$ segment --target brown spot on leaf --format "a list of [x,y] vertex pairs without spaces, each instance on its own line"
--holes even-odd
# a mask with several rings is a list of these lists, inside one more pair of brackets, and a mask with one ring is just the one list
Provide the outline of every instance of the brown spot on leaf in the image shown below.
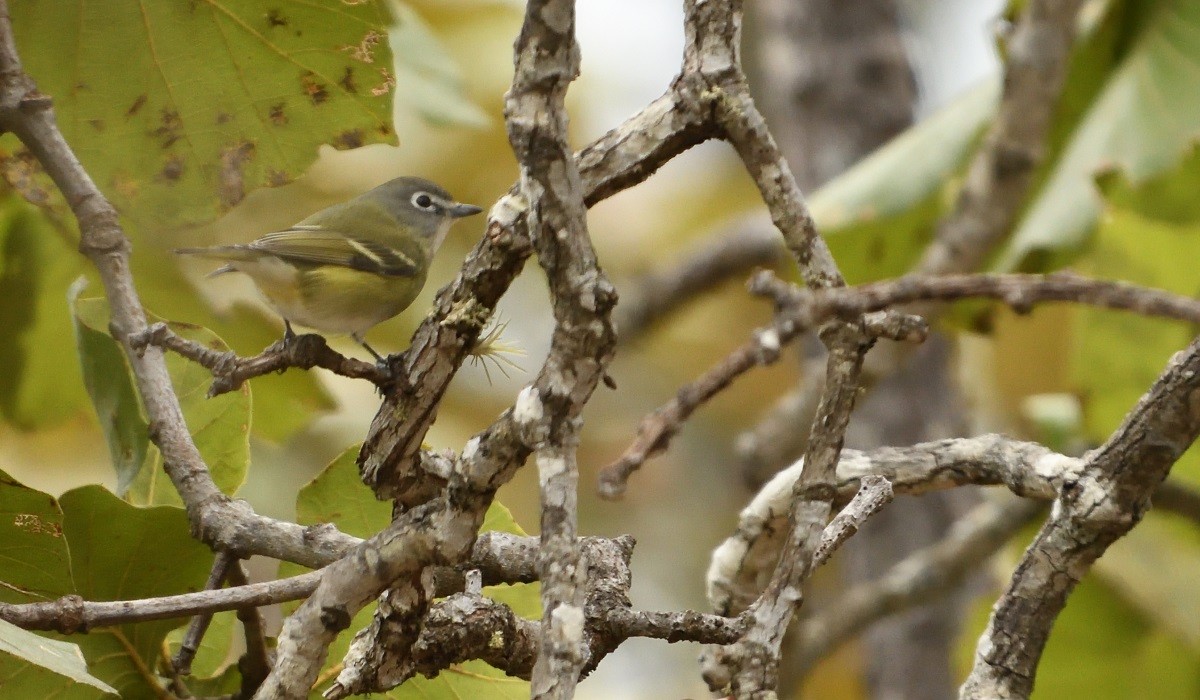
[[283,126],[287,124],[289,120],[284,111],[285,104],[283,101],[270,106],[268,117],[272,124],[279,126]]
[[137,114],[137,113],[146,103],[149,97],[145,94],[140,94],[135,100],[125,113],[126,118],[129,118]]
[[357,94],[357,87],[354,78],[353,66],[346,66],[342,78],[337,82],[347,92],[353,94]]
[[100,119],[90,119],[86,122],[91,126],[97,131],[103,131],[105,126],[104,120]]
[[60,524],[51,521],[47,521],[35,514],[23,513],[16,513],[13,519],[13,525],[18,528],[34,534],[46,534],[56,537],[62,537],[62,529]]
[[317,80],[316,76],[313,72],[309,71],[302,74],[301,79],[302,87],[304,92],[310,99],[314,105],[319,105],[325,102],[329,97],[328,91],[325,85]]
[[379,124],[378,131],[384,136],[388,136],[392,133],[392,129],[391,125],[386,123]]
[[383,33],[375,29],[371,29],[366,32],[358,45],[347,45],[339,47],[340,50],[348,52],[354,59],[364,63],[374,63],[374,58],[373,53],[375,46],[379,44],[385,37]]
[[177,154],[171,154],[167,159],[159,174],[160,179],[169,182],[175,182],[179,180],[184,171],[184,159]]
[[279,9],[268,9],[266,16],[269,27],[282,27],[288,25],[288,21],[283,15]]
[[42,207],[48,207],[51,202],[51,195],[46,183],[45,174],[38,160],[27,150],[23,148],[11,153],[0,154],[0,175],[9,186],[29,202]]
[[363,134],[361,129],[351,129],[342,132],[334,138],[332,145],[339,150],[346,150],[361,147],[364,143]]
[[232,121],[233,117],[230,113],[223,111],[218,111],[216,118],[216,122],[218,125],[222,125]]
[[159,138],[161,147],[167,149],[182,137],[183,124],[178,111],[167,108],[164,108],[161,114],[158,127],[151,132],[152,136]]
[[396,85],[396,78],[385,68],[381,68],[380,73],[383,83],[371,89],[370,93],[374,96],[381,96],[387,94]]
[[134,200],[139,196],[141,187],[140,183],[137,179],[130,177],[126,172],[115,172],[111,179],[111,188],[123,198],[127,200]]
[[267,176],[267,185],[273,187],[277,187],[285,185],[291,182],[292,180],[291,176],[285,171],[274,169],[269,169]]
[[221,203],[225,208],[229,208],[240,202],[245,197],[244,170],[245,166],[254,156],[256,148],[253,142],[243,141],[223,149],[221,155],[221,167],[219,175],[218,192]]

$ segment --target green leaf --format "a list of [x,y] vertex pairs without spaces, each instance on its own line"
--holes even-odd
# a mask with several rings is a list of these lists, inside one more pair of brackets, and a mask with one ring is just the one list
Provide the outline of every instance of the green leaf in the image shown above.
[[333,523],[343,532],[361,538],[368,538],[386,527],[391,521],[391,503],[374,498],[374,494],[360,479],[357,467],[357,457],[360,446],[356,445],[346,450],[299,491],[296,504],[297,523],[304,525]]
[[107,694],[117,694],[117,690],[88,673],[86,662],[77,645],[40,636],[22,629],[4,620],[0,620],[0,685],[7,697],[16,698],[92,698]]
[[458,698],[487,698],[491,700],[520,700],[530,696],[530,684],[526,681],[508,676],[481,661],[471,661],[442,671],[437,677],[430,679],[418,676],[383,695],[394,700],[454,700]]
[[1175,166],[1138,183],[1132,182],[1125,172],[1115,168],[1106,169],[1095,178],[1097,186],[1110,208],[1123,210],[1147,219],[1169,224],[1186,225],[1200,224],[1200,199],[1195,195],[1200,189],[1200,144],[1193,143],[1191,147]]
[[435,124],[466,126],[479,128],[487,126],[490,121],[486,113],[465,97],[460,70],[430,28],[414,10],[401,2],[391,2],[396,19],[389,31],[389,43],[393,54],[398,94],[405,96],[396,106],[408,106],[417,111],[426,120]]
[[75,336],[87,392],[91,398],[101,428],[108,443],[111,460],[118,477],[118,493],[125,493],[142,467],[149,449],[148,424],[143,416],[133,380],[120,345],[108,334],[108,309],[103,299],[79,299],[83,284],[78,284],[70,291],[69,300],[74,314]]
[[[1185,347],[1197,331],[1187,324],[1092,308],[1075,309],[1073,353],[1071,359],[1071,377],[1084,405],[1084,428],[1089,438],[1097,443],[1104,441],[1161,373],[1171,355]],[[1088,252],[1077,264],[1081,272],[1099,278],[1125,280],[1187,295],[1200,291],[1195,276],[1195,261],[1200,254],[1200,228],[1168,224],[1115,208],[1105,217]],[[1200,476],[1200,453],[1193,447],[1172,470],[1173,476],[1196,481]]]
[[0,582],[0,602],[23,603],[51,600],[73,592],[69,555],[63,533],[61,510],[52,496],[19,483],[0,470]]
[[123,214],[142,224],[173,225],[209,221],[257,187],[279,185],[297,178],[314,161],[320,143],[346,149],[377,142],[392,142],[390,51],[385,33],[390,19],[383,1],[311,2],[304,0],[258,0],[186,2],[23,0],[10,8],[18,46],[27,69],[43,91],[54,97],[59,124],[90,174]]
[[[1180,698],[1194,698],[1200,686],[1200,665],[1193,654],[1177,641],[1166,639],[1116,594],[1090,575],[1077,587],[1055,625],[1039,666],[1033,698]],[[1157,693],[1146,695],[1143,679],[1154,677]]]
[[[128,504],[99,486],[86,486],[65,493],[59,500],[64,514],[63,531],[69,547],[75,592],[88,600],[125,600],[170,595],[203,589],[212,561],[211,551],[190,536],[188,519],[182,509],[166,506],[142,508]],[[95,674],[118,689],[125,698],[144,697],[155,682],[152,674],[165,637],[180,621],[164,620],[99,629],[77,639]]]
[[88,403],[72,345],[63,340],[71,336],[71,313],[66,301],[66,290],[83,269],[83,262],[65,233],[48,225],[44,217],[18,198],[9,196],[0,200],[0,300],[0,326],[6,330],[0,337],[0,365],[6,369],[0,373],[0,412],[6,420],[23,429],[34,429],[58,423],[82,411]]
[[895,276],[908,270],[921,254],[949,200],[946,189],[964,162],[994,108],[999,92],[999,82],[991,80],[964,94],[948,106],[914,126],[814,193],[810,203],[814,216],[849,282],[860,283]]
[[996,265],[1002,269],[1042,269],[1060,264],[1078,249],[1100,213],[1100,203],[1095,194],[1093,179],[1097,173],[1116,164],[1138,182],[1172,165],[1200,132],[1200,103],[1191,98],[1200,88],[1200,3],[1195,0],[1128,0],[1112,5],[1120,30],[1116,41],[1107,33],[1098,34],[1114,54],[1112,62],[1098,61],[1088,67],[1095,83],[1103,76],[1102,85],[1063,141],[1060,156],[1051,164],[1047,178]]
[[1125,537],[1113,544],[1095,566],[1095,572],[1147,617],[1180,642],[1187,645],[1200,657],[1200,598],[1195,593],[1195,587],[1200,578],[1200,547],[1178,536],[1158,518],[1146,518]]

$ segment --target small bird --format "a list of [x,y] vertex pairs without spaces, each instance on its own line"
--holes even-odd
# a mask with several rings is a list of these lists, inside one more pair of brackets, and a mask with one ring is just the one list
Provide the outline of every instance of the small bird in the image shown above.
[[384,358],[363,339],[367,330],[407,309],[422,289],[432,259],[455,220],[481,212],[481,207],[457,202],[441,187],[425,179],[400,176],[350,200],[323,209],[287,229],[265,235],[247,244],[178,249],[174,252],[220,260],[226,263],[208,276],[237,271],[248,275],[268,302],[285,321],[285,341],[294,337],[292,323],[329,333],[348,333],[380,362]]

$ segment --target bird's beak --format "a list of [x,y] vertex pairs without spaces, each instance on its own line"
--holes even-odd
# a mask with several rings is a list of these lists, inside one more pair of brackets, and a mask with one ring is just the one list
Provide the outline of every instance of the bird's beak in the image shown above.
[[459,203],[457,203],[447,211],[452,218],[460,218],[470,216],[478,213],[482,211],[482,208],[474,205]]

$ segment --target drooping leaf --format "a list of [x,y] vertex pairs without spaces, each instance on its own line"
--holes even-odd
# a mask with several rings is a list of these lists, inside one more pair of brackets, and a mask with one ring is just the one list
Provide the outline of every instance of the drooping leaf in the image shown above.
[[9,196],[0,200],[0,300],[0,327],[6,330],[0,337],[0,365],[6,369],[0,373],[0,410],[5,420],[25,430],[54,425],[86,409],[87,399],[71,342],[71,313],[66,301],[66,289],[83,270],[83,261],[67,238],[67,234],[47,224],[45,219],[19,198]]
[[[166,353],[167,367],[189,431],[217,487],[227,494],[234,494],[244,482],[249,465],[249,434],[251,411],[251,395],[249,385],[244,383],[238,390],[210,398],[206,395],[213,378],[208,369],[173,353]],[[152,444],[146,461],[125,496],[130,502],[141,505],[182,505],[182,501],[163,468],[162,454]],[[168,323],[172,331],[184,338],[220,352],[229,350],[224,342],[208,329],[186,324]]]
[[[162,259],[167,253],[159,247],[148,246],[133,253],[132,266],[145,305],[155,311],[158,316],[200,325],[211,330],[240,354],[253,355],[282,337],[282,323],[259,309],[240,303],[220,313],[213,310],[173,262]],[[281,442],[309,423],[317,413],[333,409],[336,404],[313,371],[292,370],[284,374],[270,374],[251,381],[254,407],[253,435],[274,442]]]
[[[114,464],[118,472],[118,493],[137,505],[183,504],[164,470],[161,454],[148,440],[148,424],[137,400],[132,378],[119,345],[107,333],[109,314],[104,299],[75,299],[73,303],[80,337],[87,340],[86,348],[81,341],[81,357],[85,357],[85,375],[90,381],[89,389],[109,441]],[[248,385],[211,399],[206,396],[213,377],[206,368],[169,351],[165,356],[168,370],[188,428],[217,486],[225,493],[234,494],[244,481],[249,462],[250,389]],[[222,340],[209,330],[188,324],[168,323],[171,330],[182,337],[220,352],[229,350]],[[151,316],[150,323],[159,320]]]
[[59,124],[94,180],[123,213],[140,224],[173,225],[209,221],[257,187],[285,184],[302,174],[313,161],[320,143],[346,148],[395,139],[391,127],[392,65],[386,33],[391,18],[382,0],[317,3],[295,0],[173,2],[24,0],[11,7],[18,46],[26,67],[41,89],[54,97]]
[[143,416],[133,379],[120,346],[108,333],[108,311],[103,299],[79,299],[84,285],[79,284],[72,288],[69,298],[74,320],[76,341],[85,385],[109,447],[110,457],[118,478],[118,491],[124,494],[142,468],[149,450],[148,423]]
[[81,700],[117,694],[117,690],[89,673],[83,656],[76,644],[47,638],[24,630],[4,620],[0,620],[0,687],[9,698],[68,698]]

